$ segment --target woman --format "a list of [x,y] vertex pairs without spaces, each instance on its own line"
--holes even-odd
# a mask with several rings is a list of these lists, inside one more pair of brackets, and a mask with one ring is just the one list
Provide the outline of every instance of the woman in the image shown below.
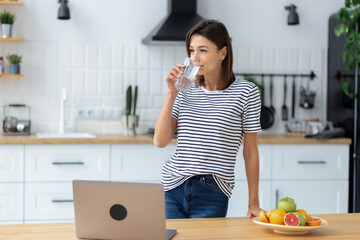
[[244,145],[243,149],[249,193],[248,217],[258,216],[260,211],[258,195],[259,173],[259,161],[257,143],[257,133],[261,131],[260,122],[260,112],[261,106],[258,88],[253,84],[244,80],[236,79],[232,70],[233,58],[231,41],[225,26],[220,22],[213,20],[203,20],[188,32],[186,38],[186,48],[188,56],[195,62],[200,63],[200,69],[197,76],[197,83],[192,85],[188,91],[184,93],[178,91],[174,86],[176,80],[182,72],[183,65],[179,64],[173,67],[165,79],[168,89],[163,106],[156,123],[154,139],[154,144],[158,147],[165,147],[171,140],[176,130],[178,135],[176,151],[163,167],[162,174],[162,181],[165,191],[166,215],[167,219],[176,218],[225,217],[231,192],[234,187],[234,170],[237,153],[242,141]]

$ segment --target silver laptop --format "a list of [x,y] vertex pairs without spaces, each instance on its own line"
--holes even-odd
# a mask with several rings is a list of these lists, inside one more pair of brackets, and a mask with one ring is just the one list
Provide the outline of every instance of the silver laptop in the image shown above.
[[145,240],[152,240],[171,239],[175,234],[177,230],[166,230],[165,221],[165,210],[164,189],[162,184],[142,183],[109,182],[103,181],[86,181],[74,180],[73,183],[76,235],[78,238],[99,239],[122,239]]

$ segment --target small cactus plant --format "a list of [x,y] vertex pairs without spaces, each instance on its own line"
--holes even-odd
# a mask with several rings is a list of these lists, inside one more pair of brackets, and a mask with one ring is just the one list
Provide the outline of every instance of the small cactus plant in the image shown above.
[[130,115],[131,113],[132,97],[132,86],[130,86],[132,85],[128,86],[126,93],[126,115]]
[[[125,114],[128,115],[136,115],[137,100],[138,96],[138,86],[135,86],[134,92],[134,96],[133,97],[132,91],[132,87],[133,86],[129,85],[126,92],[126,107]],[[132,113],[131,111],[132,109]]]
[[136,108],[137,104],[138,90],[138,86],[135,86],[134,95],[133,111],[133,115],[136,115]]
[[125,135],[136,135],[136,133],[135,128],[138,127],[138,122],[139,118],[136,114],[136,110],[138,93],[138,86],[135,86],[134,92],[134,96],[132,93],[132,87],[133,86],[129,85],[126,92],[126,102],[125,115],[122,117],[124,125],[125,131]]

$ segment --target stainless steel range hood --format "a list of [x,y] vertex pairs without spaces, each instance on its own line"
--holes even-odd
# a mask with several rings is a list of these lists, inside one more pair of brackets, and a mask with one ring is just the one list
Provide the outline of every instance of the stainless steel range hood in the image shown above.
[[170,45],[177,45],[184,44],[185,42],[186,33],[194,26],[203,19],[203,18],[196,13],[197,0],[168,0],[168,15],[153,29],[147,37],[142,40],[142,43],[147,44]]

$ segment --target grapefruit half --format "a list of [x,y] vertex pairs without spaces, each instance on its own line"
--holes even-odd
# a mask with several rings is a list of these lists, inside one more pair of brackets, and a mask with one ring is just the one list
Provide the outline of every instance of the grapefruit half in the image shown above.
[[284,221],[285,225],[290,226],[299,226],[300,224],[300,218],[296,215],[298,214],[292,213],[287,213],[284,218]]
[[310,218],[310,219],[306,221],[306,225],[309,226],[317,226],[321,225],[321,219],[315,218]]

